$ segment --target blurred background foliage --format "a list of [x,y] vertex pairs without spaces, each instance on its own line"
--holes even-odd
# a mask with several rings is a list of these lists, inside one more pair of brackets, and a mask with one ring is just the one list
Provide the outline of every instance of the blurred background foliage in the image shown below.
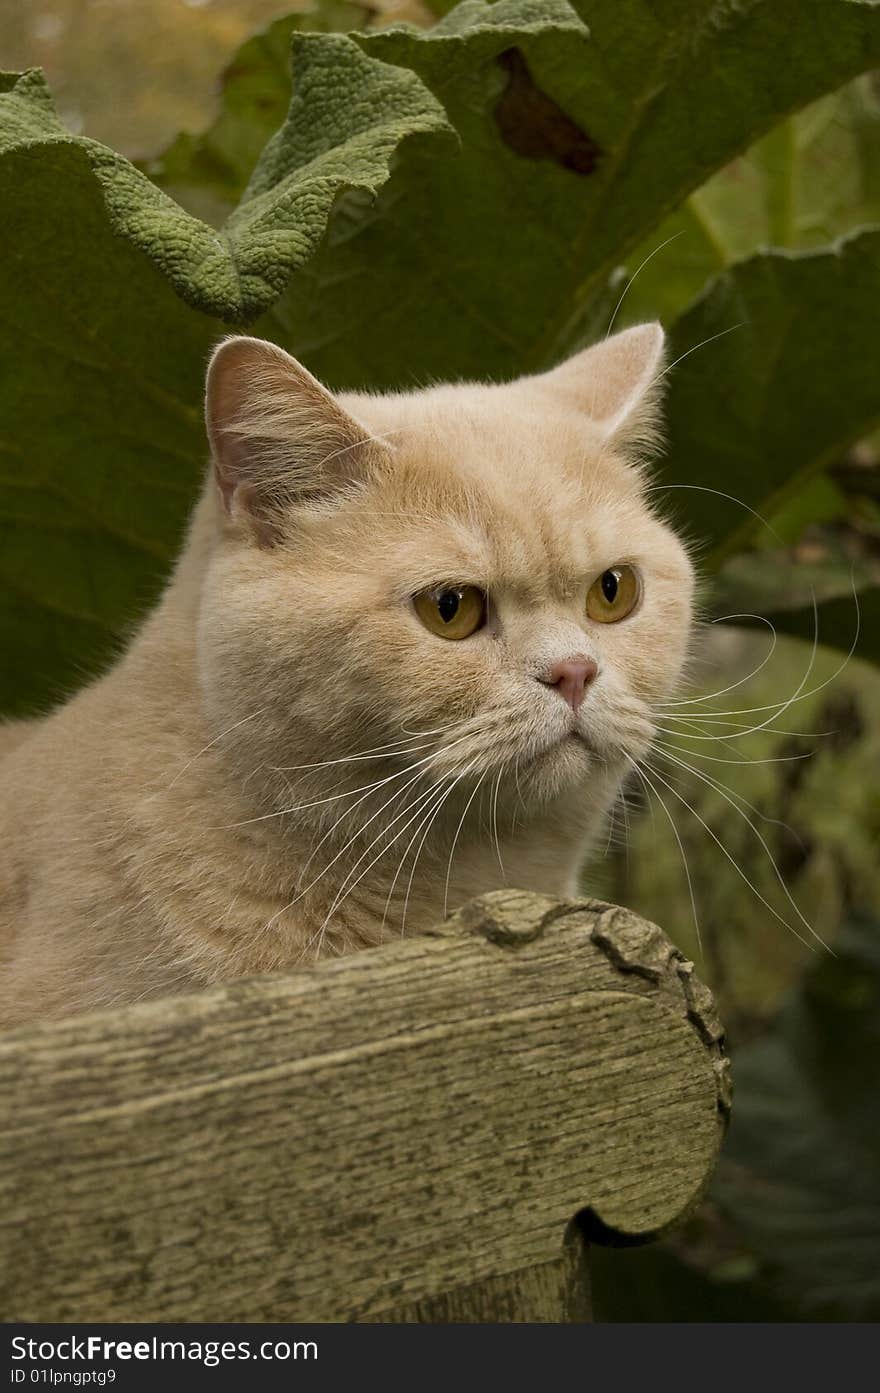
[[[601,1320],[859,1320],[880,1318],[880,1136],[875,1062],[880,1025],[880,678],[868,658],[880,654],[880,435],[880,377],[876,353],[867,366],[878,386],[874,425],[866,417],[856,439],[840,439],[757,519],[736,502],[736,471],[719,468],[710,505],[725,518],[719,530],[670,490],[665,503],[698,540],[725,531],[736,539],[711,558],[717,581],[706,593],[707,618],[748,611],[771,617],[780,637],[755,618],[707,626],[697,650],[690,737],[667,731],[666,762],[655,763],[653,795],[633,785],[588,880],[590,890],[629,904],[666,927],[717,993],[733,1051],[736,1095],[731,1136],[710,1194],[685,1228],[646,1250],[595,1251],[596,1310]],[[241,194],[268,129],[282,122],[288,101],[288,24],[277,24],[235,57],[253,31],[298,8],[286,0],[0,0],[0,66],[45,68],[65,125],[123,151],[197,216],[217,225]],[[787,118],[693,193],[615,271],[595,313],[606,317],[633,275],[616,323],[704,313],[707,277],[736,287],[742,264],[760,248],[815,249],[880,218],[880,78],[870,71]],[[376,27],[402,18],[426,26],[433,16],[419,0],[375,0],[369,10],[340,0],[311,19],[317,27]],[[721,393],[737,361],[708,350],[695,390]],[[845,321],[839,327],[843,373],[864,370],[865,343],[857,340],[847,362]],[[825,603],[815,653],[813,595]],[[859,620],[852,585],[860,591],[861,632],[853,657],[849,653]],[[666,479],[677,480],[674,447]],[[773,703],[793,702],[777,719]]]

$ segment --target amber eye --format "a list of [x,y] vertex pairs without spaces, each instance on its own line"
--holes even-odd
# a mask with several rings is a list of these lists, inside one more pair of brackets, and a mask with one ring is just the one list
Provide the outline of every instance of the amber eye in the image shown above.
[[417,594],[413,601],[416,612],[423,625],[432,633],[450,640],[461,640],[470,636],[486,622],[486,597],[483,591],[471,585],[441,585]]
[[641,593],[641,583],[637,572],[631,566],[621,565],[607,570],[593,583],[587,595],[586,608],[589,618],[601,623],[614,623],[626,618],[635,608]]

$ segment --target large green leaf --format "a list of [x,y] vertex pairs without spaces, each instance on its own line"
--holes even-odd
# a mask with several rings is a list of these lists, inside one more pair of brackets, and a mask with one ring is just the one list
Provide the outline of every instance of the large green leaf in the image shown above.
[[631,255],[630,265],[635,274],[619,313],[620,325],[653,317],[673,318],[699,293],[708,278],[763,246],[792,249],[818,248],[864,225],[880,223],[880,88],[876,74],[866,74],[788,118],[708,181],[650,235]]
[[[827,646],[848,651],[855,644],[855,656],[880,664],[880,589],[874,586],[858,593],[858,612],[851,593],[840,593],[823,601],[818,613],[818,631],[820,642]],[[800,638],[811,643],[816,631],[816,616],[811,607],[780,606],[778,593],[769,597],[762,612],[774,625],[778,633]],[[856,640],[856,623],[859,627]]]
[[181,536],[204,456],[199,401],[204,360],[219,325],[185,306],[147,255],[109,232],[101,193],[83,152],[53,145],[36,161],[19,152],[0,160],[0,201],[3,207],[4,255],[0,264],[0,312],[6,336],[0,378],[0,650],[0,710],[21,712],[71,689],[112,651],[128,623],[156,596]]
[[[431,377],[502,376],[547,364],[598,331],[596,301],[614,268],[689,192],[783,117],[880,60],[880,5],[859,0],[756,0],[745,6],[722,0],[666,0],[648,7],[640,0],[580,0],[575,7],[590,29],[588,35],[573,24],[563,0],[500,0],[492,5],[466,0],[430,31],[401,27],[356,37],[365,52],[414,69],[440,100],[461,138],[460,154],[404,150],[394,177],[371,206],[342,208],[317,256],[291,284],[263,325],[333,383],[383,387]],[[538,17],[556,17],[556,26],[541,26]]]
[[865,230],[822,252],[795,254],[766,251],[732,267],[714,281],[700,300],[677,321],[672,334],[671,359],[684,359],[671,373],[668,400],[669,446],[657,484],[672,509],[711,550],[707,559],[715,564],[761,526],[754,513],[767,517],[810,478],[879,422],[877,308],[880,298],[880,230]]
[[871,556],[851,560],[840,554],[829,554],[813,560],[803,558],[790,548],[747,552],[731,557],[715,578],[712,594],[712,610],[719,616],[734,614],[736,624],[772,622],[776,631],[847,651],[853,648],[858,657],[880,663],[880,562]]
[[268,138],[284,123],[291,100],[291,40],[295,32],[341,32],[364,28],[375,12],[351,0],[319,0],[308,8],[282,17],[243,43],[222,75],[221,109],[209,128],[200,135],[181,133],[162,154],[141,166],[152,180],[194,214],[220,227],[242,196]]
[[[83,161],[91,171],[103,199],[108,235],[123,237],[153,260],[182,299],[197,309],[230,322],[248,321],[272,303],[294,271],[312,255],[324,234],[331,209],[341,194],[352,189],[371,197],[388,177],[391,160],[400,142],[415,134],[447,134],[442,108],[413,73],[367,58],[346,35],[295,35],[297,83],[286,120],[264,150],[245,199],[219,231],[187,213],[123,157],[92,140],[69,135],[59,121],[40,73],[5,76],[0,83],[0,161],[14,157],[30,166],[52,160],[56,171],[56,204],[64,206],[64,180]],[[12,188],[6,196],[20,204]]]

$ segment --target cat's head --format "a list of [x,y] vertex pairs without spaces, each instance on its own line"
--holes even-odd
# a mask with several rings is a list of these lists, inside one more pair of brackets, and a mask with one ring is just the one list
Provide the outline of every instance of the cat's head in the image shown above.
[[[421,769],[422,787],[461,775],[461,789],[508,772],[504,788],[535,807],[620,776],[652,739],[652,708],[676,686],[690,637],[693,579],[688,554],[672,530],[652,512],[642,458],[654,437],[664,338],[659,325],[643,325],[613,336],[546,373],[501,385],[455,384],[402,395],[334,397],[281,349],[257,339],[232,338],[218,346],[208,374],[207,417],[216,484],[217,539],[205,583],[199,638],[201,673],[213,717],[227,725],[246,721],[234,741],[243,770],[292,768],[376,753]],[[375,777],[374,766],[349,762],[328,767],[337,780]]]

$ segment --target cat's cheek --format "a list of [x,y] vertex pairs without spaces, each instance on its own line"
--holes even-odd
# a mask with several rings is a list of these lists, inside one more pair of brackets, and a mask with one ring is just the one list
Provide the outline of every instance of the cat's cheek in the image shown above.
[[627,677],[631,690],[642,700],[649,703],[664,699],[675,687],[680,675],[684,659],[684,650],[681,645],[663,639],[652,641],[644,647],[636,645],[623,661],[621,666]]
[[402,614],[376,622],[359,635],[363,677],[401,723],[435,724],[439,721],[471,718],[483,711],[492,699],[493,687],[497,680],[497,662],[490,661],[489,645],[485,639],[454,641],[444,640],[421,630],[409,614]]
[[681,595],[647,597],[640,611],[607,634],[604,645],[606,665],[614,667],[627,681],[632,692],[647,703],[662,700],[672,693],[678,683],[688,656],[691,641],[692,615],[689,591],[683,586]]

